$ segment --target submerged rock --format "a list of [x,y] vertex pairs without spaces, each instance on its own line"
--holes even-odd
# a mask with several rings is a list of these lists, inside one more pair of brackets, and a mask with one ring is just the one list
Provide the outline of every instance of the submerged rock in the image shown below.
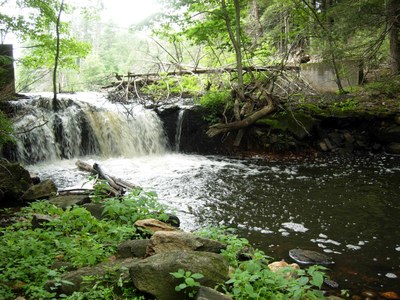
[[333,260],[331,258],[324,254],[315,251],[299,249],[293,249],[289,251],[289,256],[298,263],[301,264],[310,264],[329,265],[334,264]]

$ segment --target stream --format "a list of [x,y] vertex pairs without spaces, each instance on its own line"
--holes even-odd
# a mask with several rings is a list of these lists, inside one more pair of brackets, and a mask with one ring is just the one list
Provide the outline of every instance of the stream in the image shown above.
[[[240,160],[214,156],[205,156],[169,153],[162,155],[151,155],[132,158],[112,158],[88,157],[80,158],[91,163],[98,162],[112,175],[128,180],[158,194],[161,201],[174,209],[181,220],[183,230],[193,230],[209,225],[222,225],[238,229],[239,235],[247,238],[257,247],[273,257],[290,261],[288,250],[298,247],[326,253],[332,257],[336,263],[330,270],[331,278],[340,283],[341,288],[357,292],[364,290],[399,291],[400,261],[400,205],[399,201],[400,187],[400,157],[379,155],[341,158],[333,157],[284,161],[265,161],[256,159]],[[74,164],[76,160],[62,160],[31,165],[27,168],[38,173],[43,178],[52,178],[60,188],[81,187],[87,180],[87,174],[78,170]]]
[[[34,95],[12,103],[19,121],[15,124],[17,132],[25,132],[18,140],[10,158],[24,163],[30,171],[37,173],[43,179],[52,178],[60,189],[80,187],[88,180],[88,174],[78,170],[75,163],[78,158],[89,163],[97,162],[111,175],[127,180],[148,190],[157,192],[161,201],[175,210],[185,230],[195,230],[208,225],[216,225],[236,228],[239,235],[247,238],[257,247],[278,260],[284,259],[289,262],[288,251],[296,247],[327,253],[337,263],[331,268],[330,275],[341,287],[357,293],[363,290],[390,291],[400,292],[399,278],[400,274],[400,156],[391,156],[380,154],[341,157],[331,156],[285,160],[246,159],[242,160],[216,156],[191,155],[179,153],[179,148],[185,107],[181,107],[176,122],[175,144],[170,141],[164,133],[163,123],[155,112],[136,105],[111,104],[102,93],[79,93],[74,95],[60,95],[60,110],[55,113],[51,108],[51,96]],[[25,130],[39,124],[43,124],[34,130]]]

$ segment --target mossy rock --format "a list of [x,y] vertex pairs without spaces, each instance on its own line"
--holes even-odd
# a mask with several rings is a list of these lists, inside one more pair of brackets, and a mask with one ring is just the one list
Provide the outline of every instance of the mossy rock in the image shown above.
[[0,189],[3,195],[0,205],[2,205],[6,203],[11,205],[13,204],[17,204],[18,201],[25,192],[27,190],[32,186],[31,180],[29,172],[25,169],[18,163],[0,163]]

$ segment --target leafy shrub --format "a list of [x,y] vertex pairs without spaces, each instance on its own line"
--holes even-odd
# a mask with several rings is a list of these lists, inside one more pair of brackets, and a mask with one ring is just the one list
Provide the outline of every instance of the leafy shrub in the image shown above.
[[13,128],[12,123],[5,115],[0,109],[0,146],[5,143],[14,141],[13,137],[12,136],[13,132]]
[[204,94],[200,99],[200,104],[208,110],[210,114],[206,118],[207,121],[211,123],[216,123],[222,114],[226,107],[229,108],[231,107],[231,92],[227,90],[217,91],[211,90]]
[[227,246],[226,250],[222,250],[221,254],[228,259],[230,265],[235,268],[234,273],[230,275],[230,279],[222,287],[225,291],[235,299],[323,299],[324,297],[321,288],[324,278],[324,267],[317,266],[313,266],[305,270],[293,270],[289,268],[283,268],[281,272],[273,272],[268,268],[268,264],[271,258],[267,256],[261,251],[255,250],[250,260],[244,261],[238,261],[238,253],[242,251],[247,251],[250,246],[249,242],[245,238],[240,238],[225,228],[220,229],[216,228],[205,229],[197,233],[205,237],[217,240],[226,244]]
[[396,76],[394,76],[390,78],[386,78],[383,80],[369,83],[364,86],[364,90],[368,93],[373,95],[377,94],[391,98],[393,98],[397,97],[400,93],[400,75]]
[[135,223],[137,220],[147,218],[154,218],[167,221],[168,217],[165,212],[167,207],[158,202],[156,193],[152,192],[145,192],[139,188],[131,191],[120,200],[115,198],[108,199],[104,204],[104,209],[103,214],[107,220],[113,220],[118,223],[131,224]]

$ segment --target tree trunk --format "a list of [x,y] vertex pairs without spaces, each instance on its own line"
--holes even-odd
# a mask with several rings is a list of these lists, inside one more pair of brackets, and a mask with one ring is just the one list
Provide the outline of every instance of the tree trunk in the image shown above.
[[400,0],[388,0],[387,5],[388,20],[390,29],[389,33],[390,47],[390,66],[393,74],[400,74]]
[[61,15],[64,8],[64,0],[62,0],[60,6],[57,19],[56,22],[56,51],[54,67],[53,74],[53,95],[54,93],[53,100],[53,110],[56,111],[58,110],[57,95],[57,72],[60,53],[60,29]]

